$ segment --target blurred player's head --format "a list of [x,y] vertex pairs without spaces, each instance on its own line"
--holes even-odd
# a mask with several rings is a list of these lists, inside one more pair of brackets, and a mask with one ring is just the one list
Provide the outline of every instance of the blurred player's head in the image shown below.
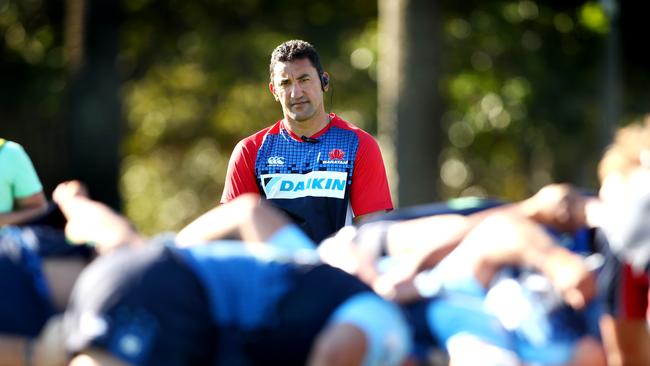
[[599,164],[598,170],[599,178],[601,182],[601,198],[605,199],[609,199],[614,197],[621,193],[621,191],[631,175],[641,169],[650,169],[650,115],[647,115],[643,120],[635,122],[618,130],[615,136],[612,144],[608,147]]
[[599,177],[601,181],[600,197],[606,206],[607,220],[602,220],[601,227],[605,233],[611,249],[618,255],[634,267],[640,270],[650,271],[650,231],[647,224],[647,219],[650,214],[650,114],[642,120],[631,124],[618,130],[611,145],[604,154],[599,166]]

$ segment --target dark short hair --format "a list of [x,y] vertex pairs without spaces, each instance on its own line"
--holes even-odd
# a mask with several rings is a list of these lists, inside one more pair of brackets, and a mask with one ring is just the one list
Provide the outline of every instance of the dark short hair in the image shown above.
[[295,60],[308,58],[314,68],[316,68],[319,78],[323,75],[324,70],[321,64],[319,55],[315,48],[312,44],[302,40],[289,40],[276,47],[272,53],[269,67],[271,82],[272,80],[274,66],[278,62],[291,62]]

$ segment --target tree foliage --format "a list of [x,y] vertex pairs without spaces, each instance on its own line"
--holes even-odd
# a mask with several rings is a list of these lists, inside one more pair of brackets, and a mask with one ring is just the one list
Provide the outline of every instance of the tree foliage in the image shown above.
[[447,189],[447,197],[462,194],[492,195],[504,198],[520,199],[551,181],[567,181],[590,187],[594,186],[594,166],[600,147],[599,133],[601,102],[603,36],[607,33],[607,19],[598,3],[556,4],[552,6],[528,0],[464,4],[456,9],[448,6],[444,25],[447,73],[441,88],[448,102],[448,108],[441,127],[447,131],[449,144],[440,156],[441,178]]

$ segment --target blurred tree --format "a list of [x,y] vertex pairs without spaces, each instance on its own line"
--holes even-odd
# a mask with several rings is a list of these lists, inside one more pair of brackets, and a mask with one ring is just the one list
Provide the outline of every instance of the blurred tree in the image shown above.
[[595,163],[601,147],[600,131],[602,110],[599,90],[602,84],[602,60],[604,40],[608,24],[600,3],[579,1],[567,2],[516,1],[445,3],[443,20],[445,55],[444,77],[441,89],[449,105],[440,125],[446,133],[448,142],[440,157],[440,174],[443,185],[443,196],[472,195],[489,195],[512,199],[520,199],[551,181],[567,181],[587,187],[595,186]]
[[392,184],[392,190],[398,204],[404,206],[434,201],[438,199],[438,157],[440,150],[441,135],[438,122],[442,114],[438,88],[441,71],[440,27],[438,1],[422,0],[381,0],[379,9],[381,29],[380,40],[381,53],[379,83],[379,118],[380,136],[390,170],[389,174]]
[[69,72],[69,101],[66,115],[67,139],[67,161],[69,165],[69,175],[84,182],[87,186],[92,197],[108,204],[116,209],[120,209],[121,203],[118,191],[119,171],[119,147],[121,136],[120,104],[118,100],[119,80],[115,64],[118,48],[118,33],[120,18],[119,2],[98,0],[67,0],[66,50]]
[[619,0],[615,2],[619,16],[621,57],[623,85],[622,111],[624,120],[628,120],[650,112],[650,90],[648,86],[650,82],[650,74],[649,70],[650,60],[650,47],[645,46],[643,41],[647,33],[648,14],[650,14],[650,3],[643,1],[625,1]]

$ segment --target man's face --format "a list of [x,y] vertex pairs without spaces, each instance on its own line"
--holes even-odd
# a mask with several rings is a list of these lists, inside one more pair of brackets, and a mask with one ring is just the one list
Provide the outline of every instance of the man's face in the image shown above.
[[286,119],[299,122],[308,120],[315,116],[318,112],[324,112],[323,99],[323,92],[316,68],[315,68],[307,58],[295,60],[290,62],[279,62],[275,64],[273,71],[273,76],[272,81],[269,86],[271,91],[274,95],[276,100],[280,102]]

